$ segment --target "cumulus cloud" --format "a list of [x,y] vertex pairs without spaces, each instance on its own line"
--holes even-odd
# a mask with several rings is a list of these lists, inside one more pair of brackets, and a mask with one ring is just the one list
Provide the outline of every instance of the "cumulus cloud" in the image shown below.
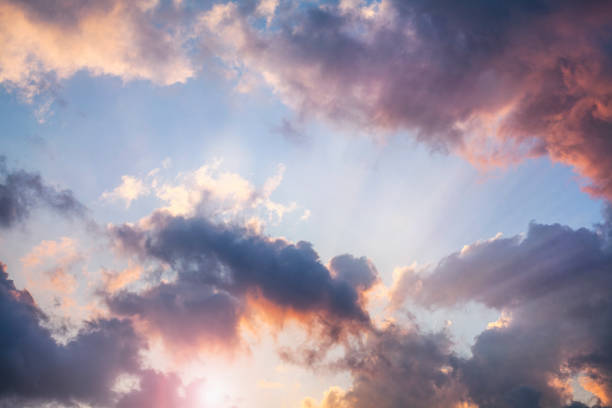
[[160,284],[143,292],[121,292],[108,298],[108,304],[115,313],[137,317],[144,320],[169,340],[223,339],[230,341],[237,338],[237,327],[240,318],[256,310],[282,322],[287,317],[310,320],[321,317],[342,326],[353,324],[368,326],[369,318],[361,293],[369,288],[377,279],[376,270],[368,259],[345,255],[332,260],[333,273],[321,263],[318,255],[309,243],[302,241],[294,244],[283,239],[271,238],[245,228],[226,224],[215,224],[202,217],[186,218],[157,212],[142,226],[119,225],[111,227],[109,232],[118,246],[125,252],[138,255],[143,259],[153,259],[171,267],[178,275],[174,281]]
[[[270,237],[249,228],[193,215],[182,216],[159,210],[138,223],[110,226],[108,232],[119,250],[143,262],[159,263],[174,273],[173,278],[155,281],[126,290],[125,285],[140,278],[144,269],[132,265],[125,272],[107,277],[106,303],[113,314],[133,320],[97,320],[90,323],[68,344],[58,345],[41,323],[44,316],[27,291],[18,291],[4,274],[6,316],[7,336],[25,329],[23,338],[35,337],[38,341],[9,343],[10,355],[45,356],[30,364],[39,377],[55,370],[86,381],[89,375],[70,355],[109,375],[94,387],[85,383],[77,392],[59,380],[29,392],[12,360],[2,366],[14,383],[3,394],[9,399],[115,402],[122,406],[149,400],[157,388],[160,400],[189,407],[189,395],[178,391],[182,386],[174,374],[142,371],[135,358],[125,360],[116,347],[126,347],[134,357],[145,346],[131,327],[144,327],[148,335],[158,335],[177,349],[190,352],[203,346],[232,347],[240,344],[240,324],[260,314],[279,326],[290,319],[305,322],[314,347],[281,352],[283,359],[315,368],[321,365],[350,373],[354,383],[346,390],[331,388],[320,403],[306,399],[302,406],[347,407],[401,406],[428,407],[533,408],[584,407],[572,399],[572,380],[577,379],[583,387],[594,394],[599,406],[609,405],[612,379],[612,356],[609,350],[612,322],[612,239],[609,207],[603,222],[592,229],[573,229],[559,225],[531,224],[525,235],[507,238],[500,236],[468,245],[431,267],[399,269],[390,299],[395,308],[408,300],[433,309],[450,308],[474,301],[499,310],[502,317],[477,336],[469,357],[454,354],[449,333],[423,333],[418,327],[404,328],[392,325],[379,329],[371,322],[364,294],[378,282],[378,272],[369,258],[339,255],[324,266],[311,244]],[[108,390],[116,377],[125,371],[138,374],[141,387],[120,397]],[[42,243],[23,262],[38,265],[61,244]],[[331,362],[321,358],[340,343],[341,358]],[[90,341],[103,351],[105,365],[87,348]],[[262,191],[274,190],[280,179],[271,178]],[[342,335],[352,329],[350,340]]]
[[129,322],[115,319],[104,319],[91,321],[81,330],[77,336],[64,345],[57,344],[48,330],[40,324],[46,317],[38,307],[29,293],[24,290],[18,290],[9,278],[4,265],[0,264],[0,320],[2,324],[0,339],[2,346],[0,353],[0,403],[14,406],[39,405],[51,401],[69,405],[84,402],[100,405],[109,405],[115,397],[111,391],[114,381],[120,373],[137,371],[139,366],[138,352],[144,345],[143,341],[136,335]]
[[252,216],[257,216],[259,210],[267,219],[281,221],[284,215],[293,211],[297,208],[297,203],[282,204],[271,199],[271,195],[281,184],[286,167],[282,164],[277,165],[277,172],[268,178],[261,187],[257,187],[252,183],[237,173],[225,170],[221,167],[222,159],[216,159],[212,163],[204,165],[194,171],[180,174],[176,183],[165,183],[158,185],[155,189],[157,197],[166,202],[165,210],[175,215],[193,216],[197,214],[212,217],[217,217],[224,220],[235,219],[239,214],[243,217]]
[[102,195],[103,199],[114,201],[121,200],[125,202],[126,208],[129,208],[132,202],[142,196],[148,194],[149,190],[142,180],[136,178],[128,175],[121,176],[122,183],[111,191],[104,192]]
[[378,406],[391,408],[400,406],[421,407],[454,407],[464,399],[462,385],[457,381],[457,377],[451,366],[450,340],[445,333],[425,334],[413,329],[405,330],[392,326],[370,336],[364,347],[349,351],[343,361],[350,370],[354,380],[351,388],[344,398],[352,402],[351,406],[361,408]]
[[[477,336],[469,357],[454,354],[452,339],[447,332],[429,333],[393,325],[379,329],[370,322],[363,295],[379,280],[376,269],[369,259],[343,255],[334,258],[324,267],[309,243],[270,238],[244,227],[214,223],[202,217],[181,217],[159,211],[137,225],[112,226],[109,231],[118,248],[143,260],[157,260],[177,273],[174,280],[161,282],[139,292],[119,291],[106,299],[114,314],[134,317],[175,345],[228,342],[231,346],[240,343],[239,322],[262,310],[281,323],[290,317],[318,323],[318,329],[310,329],[308,342],[294,349],[280,349],[283,360],[311,367],[348,371],[354,380],[352,386],[344,391],[333,389],[323,398],[322,406],[387,406],[533,408],[581,407],[580,402],[573,401],[572,381],[578,380],[593,395],[600,407],[610,403],[612,368],[609,346],[612,336],[612,304],[608,296],[612,289],[612,245],[608,219],[593,229],[573,229],[559,225],[531,224],[527,234],[510,238],[496,237],[469,245],[431,267],[400,269],[390,296],[395,307],[408,300],[432,309],[451,308],[474,301],[499,310],[502,317]],[[331,363],[325,356],[339,343],[344,355]],[[357,327],[349,340],[341,336],[346,328]],[[303,406],[317,406],[316,400],[305,400]]]
[[70,190],[61,190],[44,182],[40,175],[20,170],[9,170],[6,165],[6,159],[0,155],[0,227],[6,229],[26,220],[35,207],[45,207],[65,216],[84,216],[86,209],[74,196]]
[[334,386],[326,393],[320,405],[310,398],[303,401],[302,407],[339,408],[349,407],[362,408],[382,407],[387,408],[403,407],[454,408],[469,407],[469,398],[454,366],[454,356],[451,350],[452,342],[446,332],[424,333],[416,327],[407,329],[394,325],[368,332],[365,341],[349,346],[346,350],[344,356],[334,363],[336,369],[346,370],[352,375],[353,385],[345,391]]
[[[505,408],[576,408],[610,406],[612,359],[609,346],[612,339],[612,249],[607,220],[595,229],[573,229],[559,225],[531,224],[526,235],[509,238],[496,237],[489,240],[476,242],[445,258],[436,266],[425,268],[408,267],[398,270],[390,299],[397,304],[408,301],[434,309],[454,308],[472,300],[501,311],[501,318],[476,337],[471,356],[456,355],[449,332],[426,333],[417,326],[406,328],[393,324],[381,328],[370,328],[362,332],[362,341],[346,343],[344,353],[339,359],[319,366],[349,371],[354,381],[349,389],[330,388],[319,405],[314,399],[304,399],[302,407],[404,407]],[[572,400],[575,396],[572,388],[576,380],[594,395],[589,404]],[[308,360],[290,359],[308,365]]]
[[351,405],[346,401],[345,396],[345,392],[341,388],[337,387],[331,387],[325,394],[320,404],[316,402],[313,398],[307,398],[301,402],[301,408],[349,408]]
[[359,292],[365,291],[371,288],[378,280],[378,272],[372,261],[365,257],[361,257],[357,258],[349,254],[344,254],[332,258],[329,266],[335,278],[341,281],[347,282]]
[[144,324],[151,335],[159,334],[168,342],[172,344],[175,354],[190,353],[197,347],[204,346],[222,350],[238,346],[238,327],[241,310],[240,302],[230,294],[224,291],[218,291],[212,286],[179,278],[175,283],[162,283],[139,293],[123,291],[111,297],[108,302],[112,313],[137,318]]
[[[285,215],[296,210],[298,206],[294,201],[286,204],[275,201],[271,198],[282,182],[286,167],[281,163],[277,165],[276,172],[265,180],[261,186],[257,186],[239,174],[223,168],[222,159],[217,158],[192,171],[181,172],[170,181],[161,168],[154,168],[143,178],[127,175],[121,176],[122,183],[112,190],[104,192],[100,198],[112,201],[124,201],[127,209],[134,200],[146,195],[153,194],[166,205],[162,209],[174,215],[190,216],[199,215],[216,218],[225,221],[241,218],[255,224],[262,224],[266,221],[281,222]],[[172,162],[166,158],[162,163],[162,169],[167,169]]]
[[560,407],[571,398],[570,379],[581,378],[587,389],[595,394],[601,404],[609,404],[612,393],[612,356],[609,345],[612,340],[612,250],[609,233],[603,228],[592,230],[583,228],[576,230],[560,225],[545,225],[532,223],[525,237],[499,238],[477,243],[445,258],[433,269],[419,274],[408,268],[400,279],[405,283],[396,286],[412,301],[431,308],[454,307],[469,301],[475,301],[502,311],[502,318],[477,337],[472,349],[473,358],[456,360],[461,380],[467,386],[471,399],[481,407]]
[[585,2],[549,1],[492,2],[479,0],[461,1],[380,0],[371,2],[351,1],[309,3],[298,6],[292,2],[280,3],[265,27],[258,23],[256,9],[233,2],[216,4],[199,20],[203,46],[226,61],[227,67],[248,80],[255,75],[272,87],[283,100],[303,114],[319,116],[370,131],[410,130],[435,149],[452,150],[480,165],[503,164],[541,155],[572,166],[593,183],[585,188],[596,196],[612,198],[612,168],[608,159],[612,151],[611,130],[612,62],[610,51],[612,8],[606,0]]

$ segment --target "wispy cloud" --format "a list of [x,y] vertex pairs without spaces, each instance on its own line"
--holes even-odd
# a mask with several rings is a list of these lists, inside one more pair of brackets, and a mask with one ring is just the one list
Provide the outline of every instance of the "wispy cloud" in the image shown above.
[[85,215],[86,207],[78,201],[70,190],[62,189],[46,184],[39,174],[27,172],[23,170],[8,170],[5,157],[0,156],[0,228],[9,228],[16,224],[23,222],[29,217],[32,210],[37,207],[42,207],[50,209],[60,214],[70,217],[81,217]]

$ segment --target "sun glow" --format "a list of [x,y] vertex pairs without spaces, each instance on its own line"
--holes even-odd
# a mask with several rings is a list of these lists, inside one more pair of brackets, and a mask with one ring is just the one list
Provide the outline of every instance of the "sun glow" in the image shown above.
[[221,408],[224,401],[226,400],[227,390],[224,384],[215,381],[211,381],[202,385],[199,389],[198,396],[199,401],[202,405],[202,407],[209,408]]

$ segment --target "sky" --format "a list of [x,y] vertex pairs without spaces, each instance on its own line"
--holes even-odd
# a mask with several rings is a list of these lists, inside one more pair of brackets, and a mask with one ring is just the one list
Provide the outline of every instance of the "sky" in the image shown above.
[[0,407],[207,408],[559,408],[612,407],[612,5],[604,0],[465,0],[247,0],[243,1],[133,0],[0,0]]

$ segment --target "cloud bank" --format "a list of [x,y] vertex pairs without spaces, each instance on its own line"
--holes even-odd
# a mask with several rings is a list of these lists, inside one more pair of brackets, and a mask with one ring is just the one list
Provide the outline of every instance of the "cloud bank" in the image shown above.
[[[180,216],[161,210],[135,224],[110,225],[107,232],[116,248],[134,262],[155,263],[174,274],[171,279],[150,280],[141,267],[129,281],[144,279],[149,283],[126,290],[122,283],[103,294],[112,316],[91,320],[68,343],[58,344],[43,324],[47,318],[28,292],[15,287],[2,264],[0,268],[1,371],[0,399],[6,404],[34,405],[50,401],[68,405],[79,402],[119,407],[157,402],[185,406],[197,405],[196,384],[184,384],[177,375],[144,369],[138,353],[146,349],[150,335],[158,335],[172,348],[189,354],[204,345],[233,350],[241,346],[241,324],[262,317],[277,328],[290,320],[304,323],[313,349],[281,350],[281,355],[287,362],[348,372],[354,381],[347,390],[330,389],[321,405],[327,408],[356,407],[551,408],[588,406],[573,400],[576,381],[594,396],[589,406],[610,407],[612,399],[612,300],[612,208],[607,207],[603,222],[591,229],[532,223],[525,235],[476,242],[442,259],[436,266],[420,271],[408,267],[398,276],[388,300],[396,308],[412,303],[434,310],[455,308],[472,301],[500,311],[501,317],[476,337],[469,357],[454,353],[450,332],[426,333],[416,326],[374,324],[367,307],[367,293],[380,279],[371,260],[346,254],[334,257],[325,266],[310,243],[270,237],[247,227],[211,220],[200,215]],[[7,212],[8,228],[26,217],[33,202],[73,211],[74,198],[45,185],[38,176],[20,171],[5,171],[4,190],[22,212]],[[112,389],[121,373],[137,376],[140,386],[122,395]],[[316,400],[304,400],[304,407],[317,407]],[[40,263],[43,258],[32,255],[27,262]],[[48,252],[46,243],[32,254]],[[340,345],[331,361],[328,351]]]
[[369,133],[408,131],[434,149],[455,152],[480,166],[503,165],[542,155],[571,166],[589,182],[582,187],[594,196],[612,199],[611,131],[612,127],[612,58],[610,53],[612,8],[606,0],[562,1],[546,0],[510,2],[475,0],[457,2],[450,0],[401,0],[309,2],[302,4],[295,1],[227,2],[187,5],[180,2],[102,0],[93,2],[70,0],[53,3],[33,1],[4,0],[0,5],[0,41],[5,45],[0,52],[0,82],[17,89],[26,100],[83,69],[94,75],[112,75],[126,80],[143,79],[162,85],[178,84],[196,75],[198,66],[212,67],[220,60],[237,81],[237,90],[248,93],[259,81],[271,86],[281,99],[303,116],[319,117]]
[[312,321],[320,318],[340,329],[353,325],[366,326],[371,323],[362,294],[378,280],[377,271],[369,260],[345,255],[332,259],[331,270],[322,264],[311,244],[303,241],[294,244],[283,239],[271,238],[243,227],[213,223],[206,218],[174,216],[164,212],[156,212],[141,226],[119,225],[108,230],[115,243],[125,253],[138,255],[141,259],[157,260],[168,266],[177,273],[176,279],[168,283],[161,283],[140,293],[123,291],[108,297],[110,310],[120,315],[138,317],[168,340],[184,344],[209,340],[226,343],[238,342],[238,327],[241,318],[246,318],[255,310],[280,325],[287,318]]
[[317,2],[305,4],[282,2],[276,8],[272,24],[263,27],[257,22],[257,10],[232,2],[215,5],[201,20],[204,47],[221,56],[246,82],[257,76],[271,86],[283,100],[302,114],[321,117],[368,132],[408,130],[433,148],[457,152],[478,165],[505,164],[543,155],[574,167],[577,172],[591,181],[586,190],[596,196],[612,199],[612,168],[608,159],[612,151],[611,131],[612,127],[612,58],[610,54],[612,9],[607,1],[526,1],[510,2],[474,0],[458,2],[450,0],[422,1],[381,0],[372,2],[343,0],[338,2]]
[[455,363],[462,383],[467,387],[471,400],[481,407],[561,407],[571,396],[569,381],[577,377],[583,387],[594,393],[602,405],[610,405],[612,393],[612,357],[610,346],[612,339],[612,246],[608,221],[594,230],[584,229],[575,230],[559,225],[531,224],[525,237],[499,238],[474,244],[442,260],[434,269],[420,275],[409,269],[400,277],[394,294],[431,308],[452,308],[472,300],[502,311],[502,318],[477,337],[469,359],[458,358]]

